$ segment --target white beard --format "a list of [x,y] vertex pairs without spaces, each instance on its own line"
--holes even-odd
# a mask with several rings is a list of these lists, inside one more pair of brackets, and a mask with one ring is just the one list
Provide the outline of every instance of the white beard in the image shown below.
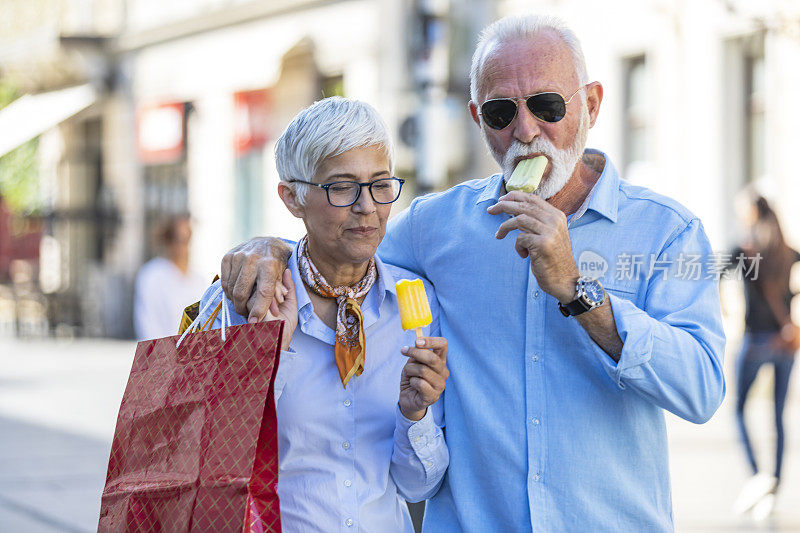
[[582,106],[580,121],[575,139],[571,146],[563,150],[556,149],[549,141],[542,137],[537,137],[530,143],[524,143],[514,140],[504,155],[493,150],[488,142],[484,124],[482,128],[484,138],[494,158],[502,168],[504,179],[508,181],[515,168],[515,160],[522,157],[540,153],[546,156],[551,165],[550,173],[543,179],[534,194],[546,200],[560,191],[566,184],[572,175],[579,160],[583,153],[588,135],[589,125],[589,117],[588,108],[584,102]]

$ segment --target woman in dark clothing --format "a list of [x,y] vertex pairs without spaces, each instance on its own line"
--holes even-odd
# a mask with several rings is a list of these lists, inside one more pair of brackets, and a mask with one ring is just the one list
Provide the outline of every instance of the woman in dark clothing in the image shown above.
[[[741,440],[754,477],[745,486],[736,504],[736,510],[741,513],[752,509],[757,518],[765,518],[771,513],[774,502],[774,495],[780,482],[785,437],[783,422],[783,412],[799,337],[798,329],[791,321],[790,306],[793,295],[789,285],[790,272],[794,263],[800,260],[800,254],[786,244],[777,216],[763,197],[751,194],[748,234],[742,244],[732,255],[731,268],[740,268],[749,274],[743,276],[746,309],[743,345],[736,365],[737,387],[736,417]],[[758,467],[745,421],[744,411],[748,393],[761,367],[767,363],[774,367],[774,407],[776,430],[775,470],[769,474]]]

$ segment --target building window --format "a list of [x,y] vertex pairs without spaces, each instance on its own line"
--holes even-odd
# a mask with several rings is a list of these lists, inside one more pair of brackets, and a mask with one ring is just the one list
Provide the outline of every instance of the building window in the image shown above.
[[264,189],[264,149],[270,137],[270,124],[272,113],[272,93],[267,89],[253,90],[234,93],[235,109],[235,207],[235,240],[246,240],[263,231]]
[[253,150],[237,156],[235,163],[235,201],[236,209],[235,214],[235,235],[238,242],[249,239],[263,231],[263,215],[264,205],[263,200],[264,196],[263,187],[264,174],[263,169],[264,165],[263,150]]
[[[724,183],[725,220],[734,220],[735,213],[733,208],[738,192],[749,183],[761,178],[766,174],[765,99],[765,75],[764,32],[759,31],[748,35],[740,36],[724,41],[723,52],[723,79],[720,96],[706,95],[707,105],[720,105],[721,122],[719,126],[726,153],[719,162]],[[735,224],[726,224],[726,245],[733,246],[741,237]]]
[[145,232],[148,237],[145,248],[145,261],[159,253],[155,235],[167,217],[188,212],[187,120],[194,107],[188,102],[180,102],[155,105],[141,109],[138,124],[139,155],[143,166]]
[[624,129],[624,153],[625,175],[629,175],[637,163],[648,161],[648,139],[646,73],[646,63],[644,54],[624,59],[625,92],[623,125]]
[[765,146],[764,63],[763,46],[753,46],[746,52],[744,59],[744,99],[745,149],[744,154],[746,159],[744,163],[746,181],[755,181],[765,174]]

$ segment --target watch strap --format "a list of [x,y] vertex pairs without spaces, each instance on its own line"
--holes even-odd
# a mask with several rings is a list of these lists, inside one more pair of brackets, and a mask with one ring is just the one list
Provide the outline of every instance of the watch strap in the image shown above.
[[579,298],[568,303],[569,304],[564,305],[559,302],[558,307],[561,312],[565,317],[572,316],[576,316],[581,314],[591,309],[592,307],[587,305],[583,300]]

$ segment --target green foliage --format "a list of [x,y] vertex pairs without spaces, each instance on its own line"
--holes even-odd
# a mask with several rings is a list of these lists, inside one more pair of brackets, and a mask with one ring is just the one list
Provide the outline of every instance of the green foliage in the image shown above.
[[41,207],[41,202],[38,176],[37,159],[38,139],[34,139],[24,144],[0,158],[0,193],[3,197],[12,211],[20,213],[30,213]]
[[[42,204],[37,162],[38,137],[23,144],[0,158],[0,192],[10,209],[14,212],[24,214],[33,212],[40,208]],[[0,79],[0,109],[6,106],[19,96],[17,89],[12,82]]]
[[343,75],[336,75],[334,76],[324,77],[320,80],[321,90],[323,98],[334,96],[345,96],[344,91]]

